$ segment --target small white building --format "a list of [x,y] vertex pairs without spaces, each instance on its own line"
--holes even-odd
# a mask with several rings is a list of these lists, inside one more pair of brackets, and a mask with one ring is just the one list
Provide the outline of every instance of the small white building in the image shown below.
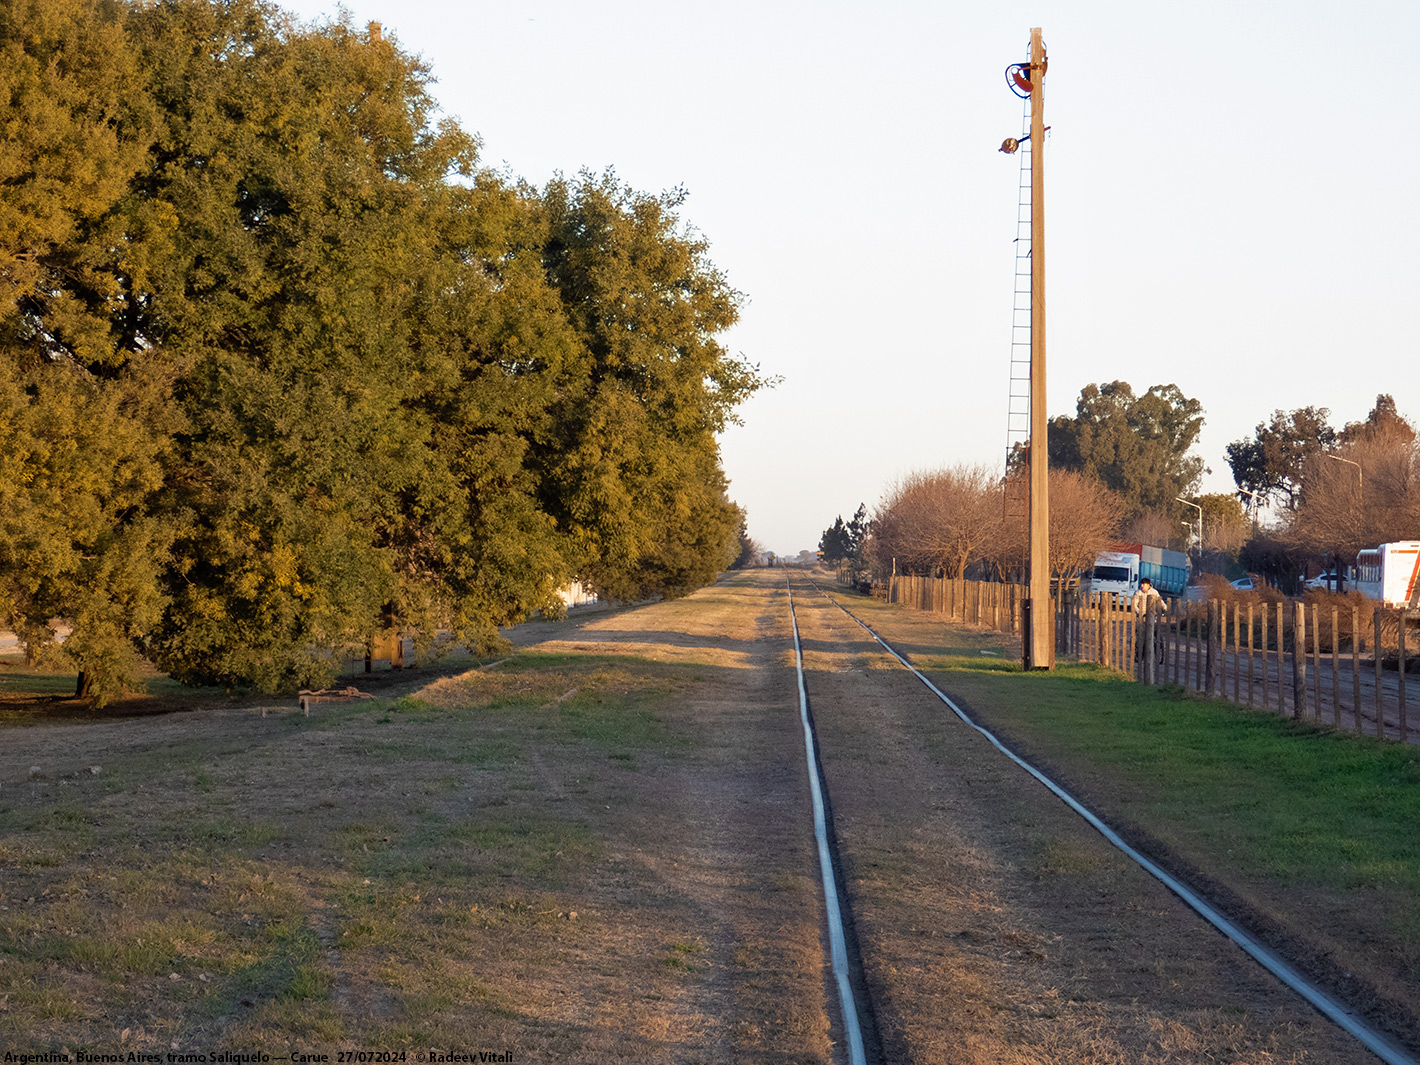
[[588,588],[578,581],[574,581],[559,589],[559,594],[567,608],[598,602],[598,597]]

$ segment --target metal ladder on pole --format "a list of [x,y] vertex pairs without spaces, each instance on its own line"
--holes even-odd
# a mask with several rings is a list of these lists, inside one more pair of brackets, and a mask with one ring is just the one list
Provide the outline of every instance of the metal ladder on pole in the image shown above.
[[[1012,322],[1009,367],[1005,498],[1004,503],[1007,528],[1025,528],[1028,508],[1028,479],[1024,474],[1030,436],[1031,393],[1032,267],[1032,179],[1033,145],[1029,138],[1031,123],[1030,100],[1026,97],[1023,112],[1022,135],[1019,148],[1020,164],[1017,227],[1014,265]],[[1021,475],[1010,476],[1018,468]]]

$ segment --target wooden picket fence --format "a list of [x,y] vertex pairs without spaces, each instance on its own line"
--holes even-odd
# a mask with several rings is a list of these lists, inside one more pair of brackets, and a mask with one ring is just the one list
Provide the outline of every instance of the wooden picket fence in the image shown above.
[[1177,686],[1245,706],[1403,742],[1419,738],[1410,727],[1407,693],[1407,619],[1402,611],[1373,610],[1370,629],[1362,625],[1359,607],[1325,609],[1305,602],[1166,601],[1144,617],[1136,613],[1130,600],[1107,593],[1085,594],[1067,592],[1057,606],[1057,651],[1118,670],[1144,683]]
[[943,614],[949,619],[968,624],[982,625],[1006,633],[1020,634],[1025,586],[1020,584],[908,576],[896,576],[891,579],[888,590],[888,601],[928,612]]
[[[1235,704],[1393,740],[1420,741],[1420,720],[1411,728],[1407,688],[1408,639],[1415,620],[1401,611],[1375,609],[1366,620],[1357,606],[1320,608],[1316,603],[1165,600],[1146,616],[1137,615],[1130,600],[1107,593],[1086,594],[1069,588],[1053,599],[1057,653],[1120,671],[1143,683],[1181,688],[1231,700]],[[895,576],[885,590],[889,602],[1017,635],[1021,633],[1025,585],[957,579]]]

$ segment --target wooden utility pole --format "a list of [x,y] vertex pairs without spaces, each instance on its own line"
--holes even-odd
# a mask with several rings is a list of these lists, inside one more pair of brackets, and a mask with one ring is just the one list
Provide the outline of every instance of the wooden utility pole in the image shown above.
[[1047,419],[1046,406],[1044,203],[1044,161],[1043,84],[1046,68],[1046,56],[1040,27],[1031,29],[1030,77],[1031,95],[1031,334],[1029,486],[1029,565],[1028,594],[1031,622],[1026,659],[1027,668],[1053,669],[1055,659],[1054,616],[1050,593]]

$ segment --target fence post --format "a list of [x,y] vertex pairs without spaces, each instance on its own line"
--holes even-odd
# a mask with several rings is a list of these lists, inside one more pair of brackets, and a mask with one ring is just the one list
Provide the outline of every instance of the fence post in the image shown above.
[[1149,599],[1144,618],[1144,653],[1145,657],[1144,678],[1146,683],[1152,686],[1158,686],[1157,665],[1157,621],[1161,604]]
[[1373,614],[1373,650],[1375,685],[1375,702],[1377,721],[1377,738],[1385,738],[1383,694],[1383,671],[1381,638],[1382,634],[1382,617],[1380,608],[1376,608]]
[[1169,654],[1169,620],[1172,614],[1173,602],[1169,600],[1162,603],[1160,636],[1160,671],[1159,684],[1163,685],[1168,683],[1170,663]]
[[1233,605],[1233,620],[1232,643],[1233,647],[1232,662],[1233,684],[1233,700],[1234,704],[1240,704],[1241,678],[1241,635],[1240,628],[1241,606],[1235,599]]
[[1105,666],[1109,665],[1108,652],[1108,625],[1106,609],[1106,603],[1109,594],[1101,592],[1096,595],[1096,613],[1095,617],[1096,639],[1096,655],[1095,659],[1100,665]]
[[1407,611],[1403,608],[1398,615],[1398,692],[1400,743],[1408,743],[1408,732],[1406,686],[1406,635]]
[[1287,614],[1282,607],[1282,603],[1278,603],[1277,608],[1277,712],[1283,717],[1287,717]]
[[1192,620],[1196,622],[1191,628],[1197,630],[1192,633],[1192,650],[1194,658],[1194,691],[1203,692],[1204,676],[1204,667],[1206,655],[1204,647],[1205,639],[1204,629],[1205,617],[1200,616]]
[[1339,608],[1333,604],[1331,623],[1332,691],[1333,715],[1333,726],[1339,730],[1341,726],[1340,692],[1339,673]]
[[1142,675],[1139,668],[1140,653],[1139,638],[1139,616],[1135,614],[1129,600],[1125,598],[1121,622],[1124,635],[1124,653],[1125,657],[1124,668],[1133,679],[1139,679]]
[[1126,669],[1124,659],[1127,649],[1128,635],[1123,625],[1119,602],[1120,597],[1116,595],[1110,595],[1110,621],[1111,663],[1114,668],[1122,672]]
[[1188,602],[1184,601],[1179,604],[1180,608],[1175,623],[1175,630],[1178,659],[1178,682],[1185,691],[1189,690],[1192,665],[1191,654],[1191,621]]
[[1262,709],[1270,709],[1270,679],[1268,631],[1269,609],[1264,601],[1260,614],[1260,624],[1259,639],[1261,654]]
[[1174,681],[1186,690],[1187,686],[1188,668],[1186,637],[1186,601],[1176,601],[1172,625],[1174,648]]
[[1217,600],[1208,600],[1206,647],[1205,694],[1212,697],[1218,694],[1220,672],[1219,633],[1219,604]]
[[1247,704],[1251,709],[1254,705],[1254,604],[1249,600],[1247,614],[1247,636],[1246,640],[1247,662]]
[[1109,599],[1115,598],[1111,592],[1100,592],[1099,597],[1099,666],[1109,666]]
[[1111,619],[1111,640],[1112,660],[1114,667],[1121,672],[1127,672],[1132,664],[1126,661],[1129,643],[1129,636],[1120,605],[1121,596],[1112,595],[1110,603]]
[[1319,724],[1322,716],[1321,699],[1320,654],[1319,642],[1320,630],[1318,609],[1317,604],[1312,604],[1310,624],[1311,624],[1312,668],[1313,675],[1312,682],[1312,699],[1314,718]]
[[1353,605],[1351,623],[1352,667],[1353,709],[1353,728],[1358,735],[1362,732],[1361,701],[1361,692],[1359,675],[1361,634],[1359,626],[1359,609]]
[[1294,609],[1293,636],[1293,684],[1294,716],[1298,721],[1304,717],[1306,693],[1305,604],[1297,602]]
[[1186,601],[1180,599],[1175,601],[1171,623],[1173,654],[1172,670],[1174,683],[1186,691],[1188,684],[1188,664],[1186,638]]
[[1093,660],[1101,665],[1106,665],[1106,628],[1104,608],[1105,592],[1095,593],[1096,606],[1095,615],[1095,652]]

